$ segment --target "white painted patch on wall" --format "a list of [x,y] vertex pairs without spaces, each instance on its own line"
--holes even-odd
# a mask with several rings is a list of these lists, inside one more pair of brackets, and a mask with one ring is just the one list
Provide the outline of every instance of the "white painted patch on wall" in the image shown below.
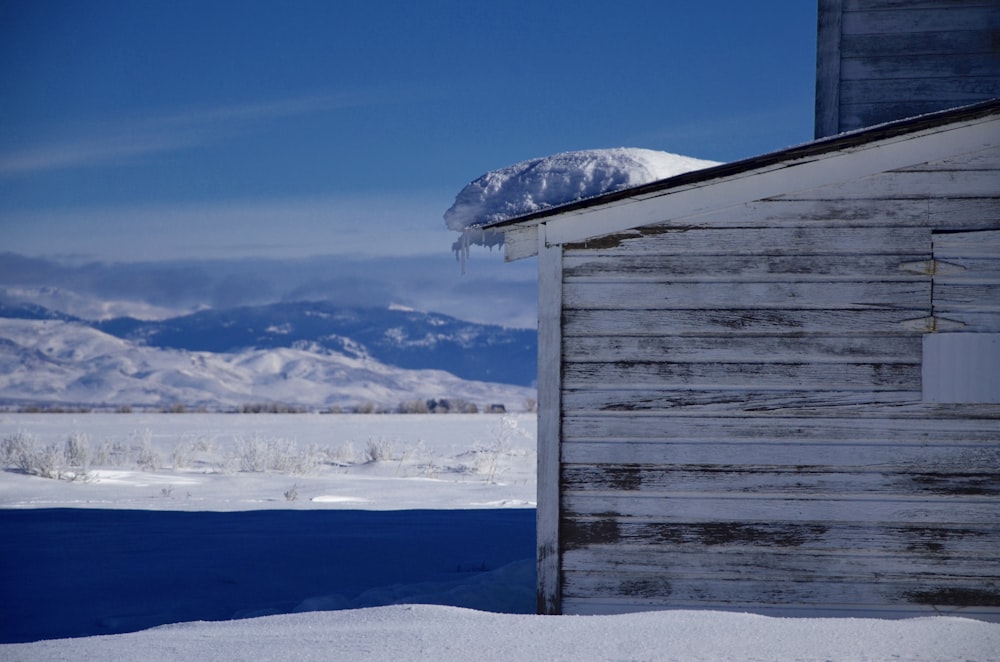
[[948,333],[936,333],[923,335],[923,353],[922,368],[923,400],[927,402],[944,403],[1000,403],[1000,334]]

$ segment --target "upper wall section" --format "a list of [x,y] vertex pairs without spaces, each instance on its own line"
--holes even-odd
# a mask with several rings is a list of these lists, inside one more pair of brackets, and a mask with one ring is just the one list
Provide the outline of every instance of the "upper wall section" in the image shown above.
[[1000,97],[1000,3],[995,0],[819,0],[815,136],[819,138],[899,119]]

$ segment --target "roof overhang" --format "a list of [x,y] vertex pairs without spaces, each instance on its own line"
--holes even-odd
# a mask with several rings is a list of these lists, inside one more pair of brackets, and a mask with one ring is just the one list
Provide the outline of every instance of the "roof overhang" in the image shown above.
[[1000,100],[994,100],[846,133],[748,159],[691,172],[633,188],[618,191],[483,226],[505,234],[505,260],[511,261],[536,255],[543,240],[546,246],[580,242],[653,224],[665,224],[682,217],[688,226],[692,218],[764,199],[854,180],[875,174],[995,147],[1000,136]]

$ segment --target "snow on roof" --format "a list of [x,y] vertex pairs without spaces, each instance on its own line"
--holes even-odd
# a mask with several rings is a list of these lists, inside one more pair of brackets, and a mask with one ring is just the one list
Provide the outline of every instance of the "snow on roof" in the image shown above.
[[655,150],[622,147],[618,148],[566,152],[525,161],[486,173],[470,183],[459,192],[454,203],[443,215],[448,228],[463,233],[452,247],[464,267],[470,245],[495,246],[503,243],[503,233],[482,230],[480,226],[668,178],[686,172],[718,165],[714,162]]
[[525,161],[486,173],[463,188],[456,197],[455,203],[443,214],[448,229],[462,232],[471,226],[479,226],[670,177],[681,173],[713,166],[716,162],[692,158],[666,152],[637,148],[614,148],[568,152]]

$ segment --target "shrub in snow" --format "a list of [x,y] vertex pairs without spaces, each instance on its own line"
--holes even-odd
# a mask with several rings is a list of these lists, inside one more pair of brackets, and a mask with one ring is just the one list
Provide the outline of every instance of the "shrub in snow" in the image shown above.
[[529,436],[527,432],[521,428],[517,419],[511,416],[504,415],[499,419],[494,437],[490,445],[480,451],[485,461],[480,463],[480,471],[486,474],[485,478],[486,482],[493,483],[498,478],[500,473],[506,468],[502,463],[503,458],[510,454],[511,442],[516,438]]
[[391,441],[383,438],[373,439],[375,438],[369,438],[364,451],[364,461],[367,463],[392,460],[394,456],[394,448]]
[[193,447],[190,443],[191,442],[183,441],[176,446],[171,454],[171,464],[174,469],[183,468],[190,466],[191,458]]
[[0,463],[5,467],[10,467],[21,468],[21,459],[29,447],[38,443],[30,435],[20,430],[14,433],[9,434],[0,441]]
[[131,452],[128,445],[119,441],[105,440],[99,445],[93,459],[92,463],[99,466],[124,466],[130,463]]
[[397,413],[414,414],[421,414],[428,413],[429,409],[427,403],[422,400],[412,400],[401,402],[397,409]]
[[254,434],[248,438],[243,436],[237,439],[236,460],[240,471],[253,472],[275,471],[286,473],[303,474],[308,472],[318,465],[320,454],[314,445],[301,453],[294,441],[285,439],[270,439]]
[[22,431],[18,431],[4,438],[0,445],[5,466],[11,466],[26,474],[55,479],[61,476],[60,470],[64,463],[64,452],[56,443],[42,447],[34,437]]
[[429,412],[436,413],[479,413],[479,407],[474,403],[461,398],[442,398],[437,400],[433,399],[426,401],[426,406]]
[[82,433],[74,432],[67,438],[64,449],[64,459],[67,466],[84,469],[88,466],[90,451],[90,440],[88,435]]
[[162,463],[160,456],[153,447],[152,442],[152,434],[150,430],[146,429],[145,430],[133,432],[132,437],[132,447],[135,453],[135,461],[138,468],[144,471],[154,471],[160,467]]
[[255,435],[249,438],[241,437],[237,439],[237,456],[240,471],[249,472],[262,472],[268,469],[268,453],[267,442],[259,436]]

